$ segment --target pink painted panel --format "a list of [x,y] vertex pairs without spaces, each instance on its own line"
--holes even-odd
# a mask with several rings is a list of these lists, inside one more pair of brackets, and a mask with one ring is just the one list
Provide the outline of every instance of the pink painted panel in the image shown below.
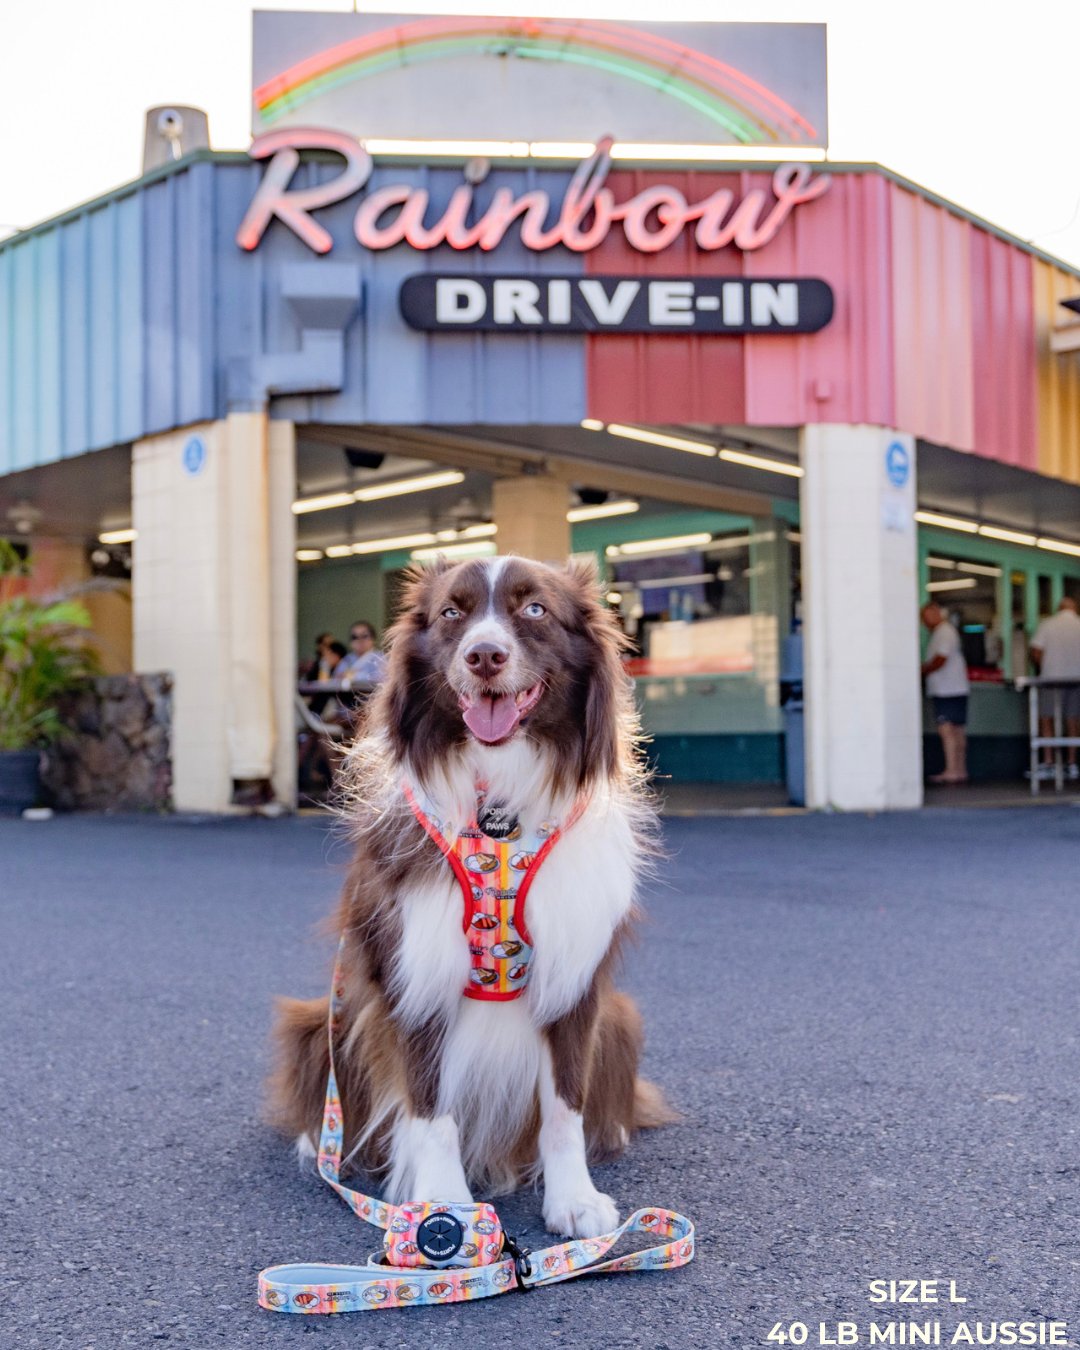
[[[744,422],[744,342],[739,336],[710,336],[598,334],[586,337],[588,415],[603,420],[654,423],[719,424]],[[621,231],[612,231],[600,247],[585,255],[585,272],[639,275],[742,276],[742,255],[733,247],[710,253],[698,249],[688,229],[675,245],[658,255],[645,255],[631,248]],[[740,183],[747,175],[637,171],[617,171],[607,180],[617,199],[622,201],[650,186],[667,183],[679,189],[694,202],[725,187],[740,195]]]
[[895,184],[890,184],[892,231],[892,278],[895,345],[896,426],[915,435],[962,450],[974,450],[975,434],[972,371],[973,353],[970,243],[972,225]]
[[[836,175],[825,196],[797,210],[770,245],[744,257],[745,276],[803,276],[823,278],[833,289],[836,307],[832,323],[816,334],[786,337],[760,335],[745,337],[747,422],[758,425],[822,422],[894,424],[892,300],[889,269],[890,222],[887,183],[877,175]],[[767,176],[753,175],[755,185],[768,186]]]
[[1037,468],[1037,359],[1034,305],[1033,261],[1031,256],[982,230],[971,227],[971,273],[974,364],[975,449],[977,454],[1031,469]]

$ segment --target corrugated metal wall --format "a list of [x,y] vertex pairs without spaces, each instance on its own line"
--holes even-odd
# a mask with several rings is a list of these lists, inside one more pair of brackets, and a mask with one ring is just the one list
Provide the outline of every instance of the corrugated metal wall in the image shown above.
[[140,200],[134,192],[97,208],[88,208],[44,230],[13,240],[0,251],[0,444],[0,472],[21,469],[125,441],[140,433],[143,379],[141,241]]
[[[297,421],[402,424],[572,424],[585,417],[658,423],[793,425],[820,422],[889,424],[941,444],[1080,481],[1080,354],[1051,354],[1048,333],[1060,319],[1059,300],[1080,291],[1080,280],[880,172],[837,172],[825,197],[797,208],[772,242],[758,252],[701,253],[687,235],[661,256],[636,253],[617,230],[592,254],[530,253],[512,236],[493,253],[397,249],[371,254],[351,234],[357,198],[319,212],[336,243],[329,259],[355,267],[363,285],[363,317],[346,330],[344,387],[340,393],[276,399],[274,413]],[[224,414],[229,368],[300,350],[297,316],[282,295],[282,270],[291,264],[320,262],[287,228],[275,223],[254,253],[240,251],[233,238],[263,170],[238,156],[197,159],[0,245],[0,472],[9,472]],[[572,273],[589,272],[822,277],[836,292],[834,322],[814,335],[733,337],[420,334],[403,325],[396,302],[402,278],[417,271]],[[765,173],[619,172],[608,181],[620,199],[658,182],[672,183],[694,201],[721,187],[742,195],[769,182]],[[430,192],[433,216],[461,180],[458,168],[382,166],[370,186],[406,182]],[[570,178],[567,171],[496,168],[482,190],[543,188],[557,205]],[[307,162],[295,186],[309,186],[337,175],[334,164]]]
[[[758,251],[704,253],[693,244],[690,232],[659,258],[637,254],[618,233],[585,258],[587,272],[668,273],[693,276],[803,276],[823,278],[833,287],[837,307],[832,322],[818,333],[805,336],[724,337],[603,335],[588,337],[588,415],[607,420],[788,425],[817,421],[892,423],[893,413],[891,301],[888,288],[889,225],[886,182],[873,176],[837,175],[825,197],[797,209],[773,241]],[[691,202],[726,188],[740,201],[752,189],[769,189],[770,175],[759,173],[714,174],[644,171],[615,173],[608,181],[620,199],[661,183],[676,186]]]
[[[300,421],[339,423],[517,424],[579,421],[585,414],[584,338],[554,335],[423,334],[407,328],[399,314],[398,293],[405,276],[422,272],[580,273],[580,258],[557,251],[537,255],[522,247],[514,231],[494,253],[461,252],[445,246],[424,253],[401,247],[373,254],[361,248],[351,234],[358,197],[319,212],[319,219],[335,240],[330,260],[357,266],[362,281],[364,319],[348,328],[345,347],[346,383],[342,393],[274,400],[274,414]],[[224,349],[235,354],[296,352],[301,335],[288,304],[281,298],[278,278],[284,265],[314,260],[311,251],[287,229],[275,223],[252,255],[239,250],[232,239],[263,171],[259,165],[218,177],[216,206],[219,225],[218,315]],[[460,169],[392,166],[376,169],[370,188],[404,182],[429,191],[433,202],[444,204],[461,180]],[[541,187],[559,202],[571,175],[558,171],[494,169],[484,186],[485,194],[504,184],[519,192]],[[294,186],[305,186],[337,174],[335,166],[315,163],[302,165]]]
[[1035,467],[1042,473],[1080,484],[1080,352],[1054,354],[1050,349],[1050,333],[1068,313],[1061,308],[1061,301],[1080,295],[1080,281],[1072,274],[1038,259],[1033,259],[1033,297],[1037,411],[1037,435],[1038,455]]

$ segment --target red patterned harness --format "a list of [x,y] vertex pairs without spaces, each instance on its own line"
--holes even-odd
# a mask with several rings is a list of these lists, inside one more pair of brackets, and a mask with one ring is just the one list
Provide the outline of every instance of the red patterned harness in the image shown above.
[[[402,787],[414,815],[447,860],[461,888],[464,903],[463,926],[470,952],[470,973],[464,996],[483,1001],[510,1001],[520,996],[527,986],[534,949],[526,918],[526,898],[538,870],[565,830],[555,821],[543,821],[531,835],[525,837],[518,823],[499,808],[487,805],[486,788],[478,784],[476,806],[468,823],[450,843],[442,833],[443,822],[434,817],[430,802],[407,783]],[[580,799],[573,807],[565,828],[569,828],[580,816],[585,806]]]

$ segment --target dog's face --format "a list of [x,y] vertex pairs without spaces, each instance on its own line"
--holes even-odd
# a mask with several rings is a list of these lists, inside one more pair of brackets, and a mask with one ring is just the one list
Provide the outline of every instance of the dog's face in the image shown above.
[[500,745],[524,735],[548,749],[558,778],[572,784],[616,771],[626,682],[618,655],[624,642],[612,615],[599,602],[594,568],[573,562],[562,570],[514,557],[438,565],[412,577],[407,594],[407,609],[391,634],[391,658],[382,710],[399,754],[423,772],[442,752],[471,738],[483,745]]

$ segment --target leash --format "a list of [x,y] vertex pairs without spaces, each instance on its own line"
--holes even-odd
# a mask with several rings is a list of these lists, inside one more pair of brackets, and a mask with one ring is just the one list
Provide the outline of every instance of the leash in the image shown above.
[[[340,1180],[344,1125],[333,1055],[334,1036],[340,1025],[344,988],[341,971],[343,935],[333,975],[328,1026],[330,1061],[318,1156],[318,1172],[362,1220],[384,1230],[384,1250],[362,1265],[292,1264],[269,1267],[258,1276],[258,1303],[267,1310],[301,1314],[325,1314],[405,1306],[459,1302],[495,1296],[515,1288],[527,1290],[587,1275],[621,1271],[677,1268],[694,1259],[694,1226],[687,1217],[661,1208],[639,1209],[614,1230],[602,1236],[556,1244],[533,1253],[522,1247],[504,1230],[495,1210],[489,1203],[412,1202],[394,1206],[346,1186]],[[641,1233],[664,1240],[652,1247],[605,1260],[601,1259],[627,1233]]]

